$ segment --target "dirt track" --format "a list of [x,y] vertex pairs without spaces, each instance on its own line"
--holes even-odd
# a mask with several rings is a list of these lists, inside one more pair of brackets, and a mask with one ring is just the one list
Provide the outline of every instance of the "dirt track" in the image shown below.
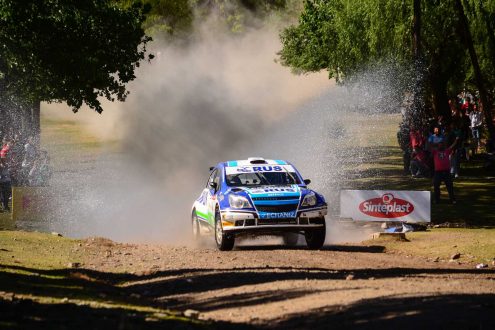
[[442,262],[388,253],[379,245],[349,245],[331,246],[319,251],[309,251],[302,247],[289,249],[278,245],[240,247],[231,252],[220,252],[212,247],[171,247],[156,245],[140,245],[118,244],[99,239],[89,239],[77,249],[82,249],[92,257],[84,262],[83,267],[105,273],[120,269],[135,275],[124,285],[134,296],[151,300],[168,308],[179,310],[193,309],[200,312],[200,318],[246,324],[270,328],[304,328],[355,327],[416,328],[421,325],[431,328],[495,328],[495,273],[493,268],[477,270],[472,265]]

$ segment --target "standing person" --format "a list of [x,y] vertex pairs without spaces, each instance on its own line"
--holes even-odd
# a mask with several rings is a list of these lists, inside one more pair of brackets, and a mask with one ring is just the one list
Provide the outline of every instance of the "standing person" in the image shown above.
[[428,141],[428,149],[436,149],[438,145],[444,141],[446,139],[441,131],[441,129],[439,126],[435,126],[433,129],[433,133],[429,136]]
[[450,156],[455,145],[457,141],[456,139],[455,142],[449,147],[445,149],[445,141],[440,142],[437,149],[433,149],[431,150],[434,162],[434,174],[433,178],[434,194],[434,200],[437,205],[440,201],[440,185],[443,180],[447,188],[448,193],[451,204],[456,204],[456,200],[454,195],[453,184],[452,179],[450,173]]
[[10,212],[9,204],[9,200],[11,195],[11,182],[9,169],[5,158],[0,158],[0,182],[1,202],[3,207],[3,211]]
[[482,114],[478,107],[474,106],[473,109],[468,115],[470,119],[470,127],[472,132],[473,142],[474,144],[473,149],[473,153],[474,153],[480,148],[480,144],[481,130],[483,122]]
[[403,152],[403,168],[404,174],[408,174],[409,172],[410,163],[411,157],[411,149],[410,130],[406,123],[402,122],[399,126],[399,130],[397,133],[397,137],[398,143],[400,147]]
[[24,146],[24,158],[21,165],[21,170],[19,178],[20,184],[23,185],[27,184],[29,172],[33,166],[37,155],[36,154],[36,148],[34,142],[33,143],[34,139],[31,135]]
[[36,159],[28,177],[28,182],[30,186],[47,186],[50,178],[52,174],[50,166],[50,160],[47,151],[40,151],[40,158]]
[[9,139],[5,137],[2,141],[2,147],[0,153],[0,158],[7,158],[9,152],[11,147],[11,144]]

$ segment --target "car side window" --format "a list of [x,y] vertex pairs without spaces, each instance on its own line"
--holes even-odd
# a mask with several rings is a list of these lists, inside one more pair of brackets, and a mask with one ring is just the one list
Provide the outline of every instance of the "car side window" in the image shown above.
[[210,175],[210,176],[207,183],[206,187],[209,188],[210,188],[210,183],[213,182],[214,182],[215,176],[217,176],[218,171],[216,170],[218,169],[214,169]]
[[220,185],[220,171],[216,171],[216,173],[213,179],[213,182],[215,182],[217,186],[217,190],[219,189]]

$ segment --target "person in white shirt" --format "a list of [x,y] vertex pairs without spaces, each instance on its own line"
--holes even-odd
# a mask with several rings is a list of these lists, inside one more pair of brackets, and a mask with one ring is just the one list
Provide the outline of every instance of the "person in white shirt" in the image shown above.
[[477,150],[480,146],[480,144],[481,130],[483,122],[482,112],[478,109],[475,106],[473,110],[468,114],[470,121],[470,128],[471,128],[474,145],[474,146]]

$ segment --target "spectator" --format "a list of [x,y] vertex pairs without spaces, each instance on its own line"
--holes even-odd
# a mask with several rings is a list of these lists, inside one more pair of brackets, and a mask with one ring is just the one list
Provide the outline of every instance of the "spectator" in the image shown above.
[[425,147],[425,137],[419,129],[415,129],[411,128],[410,132],[410,136],[411,146],[413,150],[418,149],[424,149]]
[[431,150],[434,162],[434,174],[433,178],[434,194],[434,200],[437,205],[440,201],[440,185],[443,180],[447,188],[448,193],[451,204],[456,204],[456,200],[454,195],[453,184],[452,179],[450,173],[450,162],[449,157],[452,153],[452,151],[457,141],[447,148],[445,148],[445,142],[443,141],[438,144],[438,148]]
[[22,167],[21,172],[20,178],[19,180],[21,185],[24,185],[28,183],[28,177],[29,173],[33,166],[36,158],[36,148],[34,142],[33,143],[34,139],[31,135],[31,137],[29,137],[25,145],[24,146],[24,156],[21,167]]
[[35,160],[34,164],[28,175],[28,182],[30,186],[46,186],[52,174],[51,169],[49,163],[49,157],[47,151],[41,151],[39,158]]
[[403,152],[403,168],[404,174],[410,173],[409,172],[411,156],[411,149],[410,130],[408,126],[404,123],[403,123],[399,126],[399,130],[397,133],[397,137],[398,143],[400,147]]
[[7,159],[9,151],[10,151],[11,145],[11,141],[6,137],[5,137],[2,142],[2,148],[0,152],[0,158],[3,158]]
[[420,148],[415,148],[412,153],[412,157],[410,165],[410,171],[412,176],[416,178],[421,177],[431,177],[431,170],[429,158],[427,153],[424,149]]
[[473,111],[469,112],[468,115],[470,119],[470,127],[472,132],[473,144],[473,153],[476,153],[480,146],[481,130],[483,122],[482,113],[479,109],[478,107],[473,107]]
[[439,126],[435,126],[433,129],[433,134],[430,135],[428,139],[428,148],[429,150],[433,149],[436,149],[439,144],[443,142],[445,138],[441,131],[441,130]]
[[455,145],[450,156],[450,172],[451,176],[457,178],[460,172],[460,166],[463,144],[463,140],[462,142],[463,136],[462,129],[453,122],[449,125],[449,132],[446,141],[448,145]]
[[11,180],[8,166],[6,160],[6,158],[0,158],[0,187],[1,201],[4,213],[5,211],[10,212],[9,204],[9,200],[11,195]]

